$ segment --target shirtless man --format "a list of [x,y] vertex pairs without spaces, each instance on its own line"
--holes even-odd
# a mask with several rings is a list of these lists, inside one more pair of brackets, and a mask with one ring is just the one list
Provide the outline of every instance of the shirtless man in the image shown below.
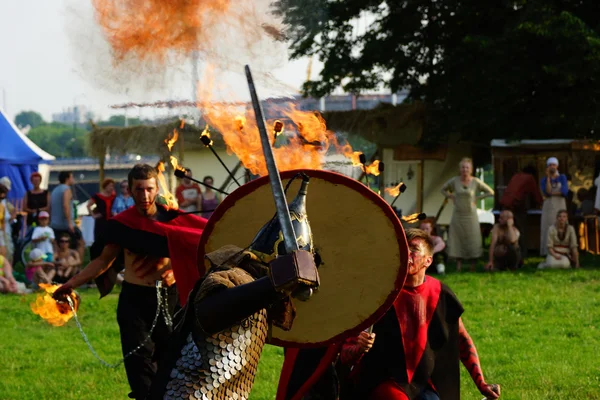
[[[59,300],[73,289],[101,275],[109,269],[122,250],[124,251],[125,274],[117,310],[117,319],[119,324],[123,355],[126,355],[138,346],[144,344],[141,348],[125,359],[124,364],[131,390],[130,398],[142,399],[146,397],[156,370],[156,353],[165,347],[171,331],[164,318],[160,317],[150,340],[144,342],[150,331],[157,307],[156,282],[161,280],[166,288],[166,295],[170,317],[172,316],[177,300],[177,293],[174,283],[174,277],[169,256],[169,248],[166,236],[161,236],[160,231],[172,225],[197,224],[200,229],[206,221],[192,215],[192,220],[176,211],[166,209],[155,202],[158,192],[156,171],[152,166],[139,164],[132,168],[128,175],[130,191],[135,203],[135,207],[122,213],[110,220],[107,229],[107,242],[99,257],[90,262],[87,267],[56,290],[54,297]],[[151,228],[155,225],[160,225],[160,229]]]

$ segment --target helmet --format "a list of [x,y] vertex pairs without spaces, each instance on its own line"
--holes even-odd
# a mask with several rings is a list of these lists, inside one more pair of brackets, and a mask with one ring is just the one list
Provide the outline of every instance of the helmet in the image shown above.
[[[278,218],[274,217],[261,228],[253,240],[250,249],[262,262],[268,263],[279,256],[287,254],[282,231]],[[301,186],[295,198],[289,205],[289,210],[293,228],[299,249],[308,251],[312,253],[314,249],[311,227],[307,217],[306,208],[306,199],[308,183],[310,178],[304,174]]]

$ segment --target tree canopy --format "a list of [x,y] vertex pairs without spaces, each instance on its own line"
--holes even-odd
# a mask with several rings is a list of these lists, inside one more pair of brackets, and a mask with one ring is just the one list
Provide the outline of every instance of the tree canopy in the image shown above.
[[20,127],[24,127],[29,126],[32,128],[34,128],[45,123],[43,117],[38,113],[34,111],[21,111],[15,118],[15,124]]
[[282,16],[287,27],[286,34],[290,42],[292,59],[314,54],[325,64],[318,78],[304,83],[304,94],[318,97],[328,94],[340,87],[352,94],[387,88],[395,92],[402,89],[409,90],[408,102],[421,101],[426,107],[423,141],[437,141],[456,135],[463,139],[490,143],[489,138],[551,138],[562,137],[595,138],[598,125],[600,90],[600,4],[595,0],[504,0],[491,2],[475,0],[281,0],[274,2],[274,12]]
[[70,125],[54,122],[47,124],[43,124],[31,129],[27,134],[30,139],[44,150],[57,157],[87,157],[86,147],[86,143],[89,132],[84,129]]

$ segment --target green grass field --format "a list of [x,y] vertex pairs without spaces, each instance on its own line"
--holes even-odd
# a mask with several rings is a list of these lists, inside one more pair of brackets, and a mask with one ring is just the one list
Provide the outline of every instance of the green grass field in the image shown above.
[[[477,345],[486,377],[490,383],[501,383],[504,399],[600,399],[600,364],[597,359],[600,345],[600,270],[592,267],[600,264],[600,259],[588,255],[582,262],[589,267],[578,270],[537,272],[532,266],[539,260],[531,259],[526,268],[516,273],[451,273],[443,279],[458,295],[466,309],[463,319]],[[100,365],[88,350],[73,321],[62,327],[51,327],[31,312],[29,305],[36,295],[18,296],[0,296],[0,344],[0,399],[125,399],[128,389],[123,366],[111,370]],[[81,290],[82,302],[80,309],[81,322],[98,352],[109,362],[116,362],[121,356],[116,316],[117,293],[99,301],[95,289]],[[253,400],[274,398],[280,368],[283,358],[281,349],[268,346],[264,352],[252,396]],[[482,399],[462,367],[461,383],[463,399]]]

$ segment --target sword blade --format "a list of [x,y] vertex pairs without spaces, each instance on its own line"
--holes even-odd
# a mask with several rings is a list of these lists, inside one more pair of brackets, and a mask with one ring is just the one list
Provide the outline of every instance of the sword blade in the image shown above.
[[281,228],[287,253],[290,254],[294,251],[299,249],[289,213],[289,210],[282,183],[266,129],[262,108],[259,100],[256,91],[250,68],[246,64],[245,70],[260,137],[270,181],[278,218]]

